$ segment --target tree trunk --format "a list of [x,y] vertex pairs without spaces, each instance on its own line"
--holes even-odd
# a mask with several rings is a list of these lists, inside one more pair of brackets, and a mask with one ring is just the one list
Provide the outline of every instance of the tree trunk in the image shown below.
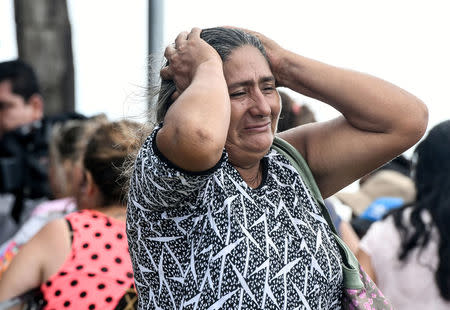
[[70,22],[68,16],[67,4],[65,0],[15,0],[14,4],[15,8],[15,14],[18,50],[19,57],[33,66],[36,72],[40,82],[42,94],[44,98],[45,114],[50,115],[74,111],[75,100],[74,95],[74,72]]

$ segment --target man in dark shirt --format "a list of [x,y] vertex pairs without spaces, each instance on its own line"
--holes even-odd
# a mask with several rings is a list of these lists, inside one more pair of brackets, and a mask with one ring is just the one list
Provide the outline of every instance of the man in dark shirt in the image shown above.
[[57,121],[83,117],[77,114],[73,114],[50,118],[44,117],[44,102],[37,77],[32,67],[28,64],[21,60],[13,60],[0,63],[0,227],[0,243],[8,238],[20,225],[26,218],[29,212],[40,202],[47,199],[51,196],[48,180],[48,144],[52,125]]

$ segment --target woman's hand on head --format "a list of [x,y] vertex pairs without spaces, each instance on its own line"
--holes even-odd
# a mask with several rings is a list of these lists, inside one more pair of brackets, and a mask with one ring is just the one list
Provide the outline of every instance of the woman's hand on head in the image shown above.
[[222,67],[222,62],[220,57],[213,47],[200,38],[201,29],[197,28],[193,28],[190,33],[186,32],[181,32],[177,37],[174,43],[167,46],[164,55],[168,61],[168,65],[161,70],[160,74],[162,79],[169,80],[173,80],[176,86],[176,91],[172,97],[172,99],[176,99],[191,83],[199,66],[208,63]]

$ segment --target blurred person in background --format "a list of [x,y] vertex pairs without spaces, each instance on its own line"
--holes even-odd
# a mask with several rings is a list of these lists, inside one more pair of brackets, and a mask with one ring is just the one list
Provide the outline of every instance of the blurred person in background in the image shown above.
[[416,198],[414,202],[394,210],[383,220],[374,223],[361,241],[357,257],[365,271],[376,281],[377,285],[390,300],[396,309],[430,309],[437,310],[450,309],[450,146],[450,119],[437,125],[431,129],[426,137],[417,147],[414,152],[412,173],[416,189]]
[[26,219],[37,204],[51,197],[51,192],[48,180],[48,145],[52,124],[70,119],[81,119],[85,117],[76,113],[69,113],[52,117],[44,117],[44,100],[41,95],[38,79],[32,67],[24,61],[18,59],[0,63],[0,243],[4,242],[11,237]]
[[281,99],[282,107],[278,123],[277,130],[278,132],[282,132],[289,129],[305,124],[309,123],[316,122],[316,119],[314,113],[307,104],[300,104],[295,101],[286,91],[278,90]]
[[85,148],[90,135],[95,129],[100,122],[106,122],[105,115],[100,115],[86,120],[70,120],[64,123],[59,123],[53,126],[50,140],[49,151],[49,182],[51,187],[53,200],[46,201],[38,205],[32,212],[30,218],[26,220],[17,232],[6,242],[0,246],[0,275],[7,267],[21,246],[29,240],[47,223],[52,220],[63,216],[74,210],[76,206],[74,198],[81,181],[82,173],[82,161]]
[[31,66],[21,60],[15,60],[0,63],[0,139],[8,132],[42,119],[44,115],[44,107],[43,99],[41,95],[38,81],[35,73]]
[[344,205],[350,207],[352,212],[350,223],[360,238],[362,238],[369,228],[372,223],[383,218],[385,214],[391,210],[414,201],[416,194],[414,182],[410,176],[410,162],[405,156],[401,155],[374,171],[368,174],[359,180],[359,189],[355,192],[349,192],[341,191],[335,195]]
[[129,121],[119,121],[100,125],[92,135],[86,147],[83,159],[83,173],[76,197],[76,202],[79,212],[74,212],[48,224],[26,244],[21,249],[13,260],[0,281],[0,301],[5,301],[38,287],[40,288],[45,309],[114,309],[127,289],[133,286],[133,276],[125,229],[126,201],[126,186],[121,169],[131,149],[135,149],[135,133],[142,125]]

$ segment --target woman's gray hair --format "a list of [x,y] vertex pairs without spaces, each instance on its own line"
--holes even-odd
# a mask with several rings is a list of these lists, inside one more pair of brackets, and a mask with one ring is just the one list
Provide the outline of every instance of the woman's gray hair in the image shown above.
[[[215,27],[202,30],[200,37],[213,47],[219,54],[224,63],[229,57],[232,51],[244,45],[248,45],[256,47],[266,59],[269,62],[264,48],[260,40],[256,37],[248,33],[238,29],[232,28]],[[176,89],[175,84],[172,80],[161,80],[161,83],[158,98],[155,109],[156,111],[156,122],[159,123],[163,121],[166,113],[170,106],[173,102],[171,98]],[[165,66],[169,65],[166,62]]]

